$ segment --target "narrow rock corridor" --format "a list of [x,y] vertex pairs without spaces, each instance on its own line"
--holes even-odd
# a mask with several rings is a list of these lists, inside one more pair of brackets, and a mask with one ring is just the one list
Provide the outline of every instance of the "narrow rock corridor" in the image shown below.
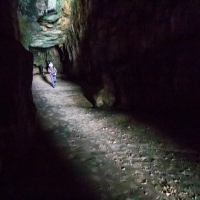
[[[16,168],[16,162],[13,167],[17,171],[12,171],[14,178],[12,192],[15,199],[42,199],[46,200],[53,199],[77,199],[125,200],[186,199],[200,199],[200,185],[199,181],[200,173],[200,159],[199,148],[194,138],[185,139],[189,135],[194,135],[199,130],[189,125],[181,125],[172,120],[165,120],[161,118],[139,114],[132,115],[115,111],[99,109],[93,108],[92,104],[84,97],[81,87],[71,82],[67,81],[61,76],[58,77],[57,88],[52,88],[49,83],[48,75],[41,76],[36,74],[33,78],[33,86],[32,86],[34,101],[38,111],[38,126],[39,128],[35,147],[32,154],[24,163],[20,163]],[[180,134],[182,134],[182,142],[180,143]],[[175,135],[174,132],[181,132]]]
[[[200,19],[200,1],[183,1],[179,0],[172,3],[166,0],[158,1],[141,1],[63,0],[8,0],[0,2],[0,51],[2,71],[0,84],[0,200],[128,200],[200,200],[200,86],[200,39],[199,35]],[[51,87],[46,67],[51,60],[58,71],[58,82],[55,89]]]

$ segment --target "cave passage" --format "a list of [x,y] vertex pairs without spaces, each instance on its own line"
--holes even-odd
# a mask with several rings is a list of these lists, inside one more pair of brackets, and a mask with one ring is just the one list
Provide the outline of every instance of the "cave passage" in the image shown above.
[[[200,56],[199,17],[200,5],[199,1],[176,1],[172,4],[168,1],[128,1],[48,0],[15,0],[11,1],[0,1],[1,14],[0,51],[2,70],[0,97],[0,171],[0,199],[11,199],[18,200],[36,199],[53,200],[57,199],[84,200],[139,200],[172,199],[191,200],[200,199],[200,148],[199,144],[200,82]],[[52,88],[49,82],[48,74],[39,75],[38,66],[46,67],[46,61],[53,61],[58,71],[58,82],[56,88]],[[110,101],[93,104],[86,99],[86,91],[93,86],[100,87],[98,91],[99,96],[104,94]],[[88,85],[84,88],[64,77],[79,80]],[[122,110],[114,110],[111,106],[117,106]],[[100,108],[105,103],[108,109]],[[96,95],[90,94],[91,100]],[[157,116],[150,113],[161,114]]]
[[[170,197],[185,199],[192,199],[194,196],[199,197],[199,158],[198,149],[192,149],[195,143],[190,145],[186,144],[182,144],[172,137],[176,130],[180,139],[178,132],[184,135],[184,131],[187,127],[182,127],[168,120],[140,114],[135,115],[110,110],[93,108],[92,104],[84,97],[81,87],[69,81],[64,80],[62,75],[58,76],[58,83],[56,88],[52,88],[40,75],[34,75],[32,88],[34,100],[38,111],[38,131],[35,149],[30,159],[25,165],[28,169],[22,169],[26,171],[26,176],[21,176],[18,181],[17,190],[22,196],[46,199],[115,199],[119,200],[136,199],[160,199]],[[192,131],[191,126],[188,130]],[[25,194],[21,194],[23,190]]]

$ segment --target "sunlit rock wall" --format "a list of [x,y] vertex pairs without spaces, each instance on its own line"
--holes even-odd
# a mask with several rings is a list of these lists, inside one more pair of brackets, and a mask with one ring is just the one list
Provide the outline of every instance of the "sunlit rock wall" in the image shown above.
[[70,0],[14,0],[16,9],[16,20],[18,24],[19,40],[28,51],[29,47],[44,48],[48,48],[63,43],[65,35],[65,30],[67,29],[70,22],[69,17],[70,13],[70,9],[69,4]]
[[36,111],[35,107],[33,103],[31,90],[32,80],[32,69],[33,57],[31,53],[25,50],[25,49],[19,42],[15,40],[14,26],[11,15],[11,4],[7,1],[0,1],[0,7],[1,11],[0,16],[0,49],[1,71],[2,71],[0,81],[0,150],[0,162],[9,159],[9,155],[17,154],[17,156],[24,156],[28,151],[32,145],[34,141],[35,134],[36,128]]
[[182,112],[189,113],[199,112],[200,92],[200,38],[199,34],[200,24],[200,2],[196,0],[192,1],[170,1],[166,0],[158,1],[147,1],[143,0],[137,1],[122,0],[109,1],[95,0],[93,1],[83,0],[72,1],[71,25],[66,43],[66,51],[69,57],[68,72],[73,76],[81,76],[90,77],[98,80],[101,71],[105,71],[112,76],[117,88],[117,104],[124,108],[141,108],[145,110],[157,112]]
[[69,26],[70,22],[70,11],[71,13],[70,4],[70,0],[16,0],[15,6],[16,8],[16,21],[18,24],[15,29],[15,31],[18,35],[17,39],[22,43],[25,48],[33,53],[34,57],[34,64],[38,72],[38,66],[42,65],[45,69],[47,61],[52,61],[56,67],[59,73],[63,73],[62,52],[62,47],[65,40],[67,30]]

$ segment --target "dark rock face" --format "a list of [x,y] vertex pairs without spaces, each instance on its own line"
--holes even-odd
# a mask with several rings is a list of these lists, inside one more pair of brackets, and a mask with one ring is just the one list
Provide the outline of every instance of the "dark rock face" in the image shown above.
[[[7,149],[6,152],[11,151],[15,153],[20,156],[24,156],[27,152],[34,140],[34,136],[36,128],[36,111],[35,107],[33,103],[31,90],[32,80],[32,69],[33,57],[31,53],[25,50],[23,46],[18,42],[14,38],[14,29],[12,25],[12,19],[10,15],[10,6],[9,2],[0,3],[0,8],[3,8],[2,13],[6,14],[9,23],[6,24],[7,26],[1,23],[0,30],[1,28],[0,37],[0,52],[1,70],[2,70],[0,82],[0,139],[1,143],[0,147],[2,151],[1,150],[0,159],[4,157],[2,148]],[[13,30],[6,34],[8,30]]]
[[165,0],[161,1],[103,1],[99,0],[93,1],[84,1],[74,1],[71,6],[72,7],[71,18],[72,23],[70,27],[66,42],[66,47],[71,65],[69,72],[73,76],[81,77],[79,76],[101,78],[101,71],[107,72],[114,80],[117,90],[117,102],[121,107],[134,108],[141,108],[146,110],[159,112],[198,113],[200,109],[199,103],[200,99],[200,81],[199,77],[200,73],[200,44],[199,29],[200,25],[199,16],[200,5],[199,1],[174,1],[173,3]]

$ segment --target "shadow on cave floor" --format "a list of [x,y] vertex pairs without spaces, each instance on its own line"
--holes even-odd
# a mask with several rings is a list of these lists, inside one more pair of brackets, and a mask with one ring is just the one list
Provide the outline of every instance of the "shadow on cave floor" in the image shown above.
[[42,199],[46,200],[55,199],[74,199],[125,200],[129,199],[133,200],[149,200],[173,198],[176,199],[185,199],[200,198],[200,167],[199,128],[197,124],[169,118],[168,119],[138,112],[134,114],[126,112],[93,108],[92,104],[84,97],[82,88],[76,84],[58,77],[57,87],[53,88],[46,83],[40,75],[33,76],[33,96],[38,112],[38,132],[34,149],[28,158],[22,162],[15,161],[11,161],[3,180],[4,184],[8,186],[7,193],[17,197],[12,199]]
[[[37,144],[26,158],[26,160],[17,159],[16,157],[12,157],[9,163],[7,162],[6,170],[4,170],[1,180],[1,188],[3,189],[0,193],[1,197],[0,199],[19,200],[55,200],[59,199],[68,200],[77,200],[75,199],[85,200],[100,199],[95,192],[93,188],[92,182],[86,182],[87,173],[80,170],[78,165],[76,166],[68,160],[62,158],[62,154],[59,149],[44,136],[52,133],[50,132],[45,132],[39,128],[38,133],[36,140]],[[62,149],[65,153],[65,157],[67,154],[67,147],[63,147]]]
[[[44,92],[49,97],[45,98],[40,94],[43,101],[38,104],[36,103],[38,107],[44,106],[46,112],[42,113],[39,110],[37,117],[38,125],[36,139],[29,155],[27,155],[25,160],[18,159],[18,158],[11,148],[7,154],[6,165],[0,177],[0,199],[27,200],[49,200],[53,199],[74,200],[85,200],[100,199],[98,192],[93,187],[92,180],[88,181],[87,174],[87,170],[82,169],[74,162],[69,161],[70,156],[68,152],[68,146],[57,141],[57,137],[55,141],[52,137],[58,127],[52,127],[53,121],[58,121],[58,115],[46,121],[43,116],[48,115],[50,110],[52,112],[51,108],[46,108],[53,105],[48,104],[48,99],[51,99],[51,90],[55,89],[51,87],[48,75],[38,75],[35,77],[39,78],[39,83],[36,81],[39,87],[45,86],[46,90]],[[55,104],[60,104],[56,101],[57,97],[55,97]],[[49,128],[44,127],[45,122]],[[37,103],[37,98],[34,99]]]

